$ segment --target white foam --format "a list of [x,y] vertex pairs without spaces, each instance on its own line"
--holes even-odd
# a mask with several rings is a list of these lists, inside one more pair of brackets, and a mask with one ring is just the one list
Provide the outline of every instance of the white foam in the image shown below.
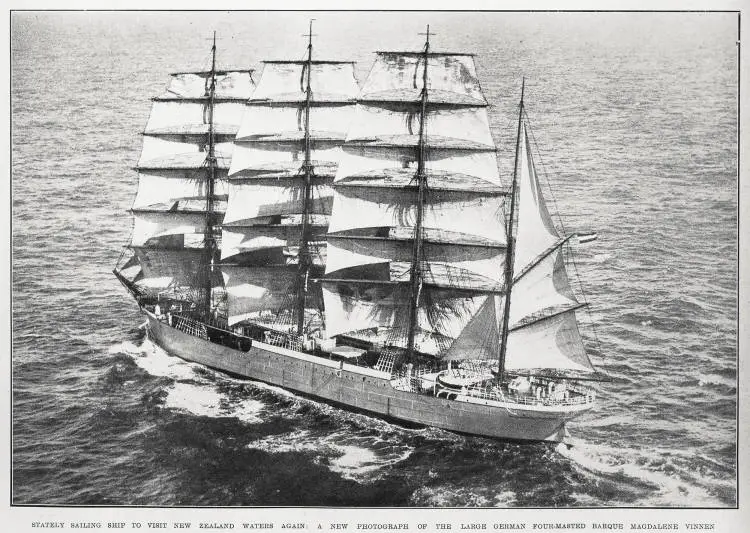
[[258,449],[269,453],[300,452],[312,452],[316,454],[315,460],[320,464],[324,464],[332,471],[339,473],[342,477],[358,480],[373,480],[376,471],[405,460],[414,449],[401,443],[395,444],[386,443],[376,437],[366,437],[337,432],[321,435],[317,435],[308,430],[297,430],[287,434],[273,435],[248,444],[249,448]]
[[592,257],[591,261],[595,263],[603,263],[610,259],[611,259],[613,254],[609,253],[599,253],[601,254],[596,254]]
[[129,341],[124,341],[109,347],[108,354],[113,355],[117,354],[134,355],[139,355],[143,353],[142,348],[134,343]]
[[167,397],[164,403],[165,408],[188,411],[193,414],[200,416],[216,417],[221,415],[221,394],[215,389],[203,385],[177,382],[169,388]]
[[140,347],[138,353],[131,354],[134,358],[134,362],[141,368],[153,376],[166,377],[177,380],[194,380],[199,379],[199,375],[195,372],[200,366],[170,355],[147,338]]
[[[642,450],[618,448],[587,443],[578,439],[573,439],[571,448],[563,444],[558,444],[555,449],[561,455],[573,462],[575,466],[592,473],[607,476],[622,476],[654,487],[654,493],[645,497],[642,504],[654,506],[680,506],[721,505],[721,502],[693,479],[694,472],[690,472],[687,468],[674,464],[668,454],[675,455],[670,451],[653,449],[649,452]],[[666,465],[669,475],[663,471]],[[609,501],[610,506],[618,503]]]
[[698,384],[701,388],[707,385],[721,385],[729,387],[733,387],[736,385],[735,381],[729,378],[715,374],[698,374]]
[[235,416],[241,421],[248,424],[253,424],[262,422],[262,418],[258,415],[266,406],[262,402],[252,399],[247,399],[240,402],[232,412],[233,416]]
[[517,500],[515,492],[511,491],[504,491],[495,495],[495,500],[494,507],[510,507],[515,505]]
[[205,384],[198,384],[177,382],[169,388],[167,397],[164,404],[165,408],[187,411],[198,416],[215,417],[235,417],[247,424],[259,423],[263,420],[258,414],[266,407],[263,403],[253,399],[248,399],[237,402],[231,402],[226,399],[225,395],[218,390]]

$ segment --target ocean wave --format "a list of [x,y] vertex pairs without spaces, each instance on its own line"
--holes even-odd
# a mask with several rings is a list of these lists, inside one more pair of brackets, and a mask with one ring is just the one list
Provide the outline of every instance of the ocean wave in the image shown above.
[[226,396],[216,389],[204,384],[198,384],[177,382],[170,386],[163,404],[164,408],[189,412],[194,415],[214,418],[223,417],[234,417],[247,424],[261,423],[262,419],[260,415],[265,408],[265,404],[256,400],[248,399],[233,402],[229,401]]
[[[606,445],[588,443],[580,439],[573,439],[570,446],[561,443],[555,447],[556,452],[570,461],[574,466],[587,472],[613,480],[621,487],[624,496],[627,491],[632,490],[642,493],[639,499],[639,505],[673,507],[686,507],[697,506],[716,507],[728,504],[715,495],[712,489],[717,488],[715,479],[697,476],[690,462],[691,455],[684,456],[680,459],[680,450],[670,451],[620,448]],[[615,506],[630,505],[629,501],[625,497],[622,501],[612,500],[601,504]]]
[[341,430],[323,434],[311,429],[303,429],[284,434],[268,436],[248,444],[249,448],[257,449],[271,453],[302,452],[314,455],[317,463],[326,465],[331,471],[339,473],[342,477],[362,482],[367,481],[371,482],[378,478],[377,471],[391,467],[407,459],[415,448],[395,439],[383,439],[377,436],[369,436],[353,434],[346,430]]

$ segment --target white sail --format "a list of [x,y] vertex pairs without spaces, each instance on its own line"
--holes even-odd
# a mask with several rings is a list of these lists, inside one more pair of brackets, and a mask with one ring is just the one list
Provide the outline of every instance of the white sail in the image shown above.
[[502,314],[503,297],[496,295],[487,295],[476,313],[471,318],[458,336],[441,358],[448,361],[459,360],[498,360],[500,349],[500,325],[499,318]]
[[[211,71],[202,71],[198,72],[184,72],[172,74],[167,90],[157,99],[197,99],[206,98],[208,93],[211,75]],[[254,87],[251,70],[227,70],[215,72],[215,99],[247,99],[252,94]]]
[[[221,256],[222,260],[243,254],[258,253],[257,262],[264,264],[279,264],[279,255],[284,259],[283,264],[297,264],[298,251],[302,230],[300,225],[278,226],[262,226],[233,227],[224,227],[222,234],[222,245]],[[325,227],[313,226],[310,230],[310,248],[313,264],[324,265],[326,256]]]
[[[169,168],[170,161],[174,161],[175,166],[186,160],[194,161],[203,158],[207,155],[207,139],[194,136],[186,136],[179,140],[172,138],[167,139],[149,136],[144,136],[142,153],[138,163],[138,167],[148,167],[159,166]],[[233,142],[217,142],[214,147],[218,158],[227,159],[231,158],[234,146]]]
[[[253,100],[286,101],[295,102],[306,101],[306,61],[265,61],[263,72],[257,87],[253,94]],[[350,62],[318,61],[313,61],[310,75],[315,101],[339,101],[354,100],[359,91],[354,73],[354,63]]]
[[[294,133],[303,134],[305,122],[305,107],[303,102],[294,105],[266,104],[260,105],[254,101],[247,108],[240,128],[237,134],[236,141],[244,141],[278,137],[288,137]],[[318,104],[310,107],[310,131],[312,139],[344,139],[353,115],[354,105],[333,104],[323,105]]]
[[516,330],[509,333],[505,365],[506,370],[547,369],[588,373],[595,371],[586,353],[579,331],[574,311],[567,311]]
[[518,174],[517,228],[514,267],[514,271],[518,272],[559,240],[559,236],[546,206],[540,184],[537,178],[525,127],[522,123],[519,149]]
[[[141,208],[158,204],[168,204],[176,201],[190,199],[206,199],[207,178],[208,169],[192,169],[188,170],[174,169],[165,169],[163,170],[144,170],[139,172],[138,192],[133,204],[133,208]],[[228,185],[226,179],[218,179],[214,183],[214,196],[227,196]],[[226,176],[226,170],[222,173]],[[217,174],[221,174],[220,170]]]
[[[413,227],[416,223],[417,215],[416,194],[414,190],[379,188],[337,187],[335,191],[333,211],[329,230],[331,233],[362,228],[387,227]],[[503,198],[498,196],[490,197],[470,191],[448,193],[433,192],[427,195],[423,213],[423,228],[437,229],[480,237],[494,243],[501,242],[504,234]]]
[[[210,119],[209,102],[187,101],[162,101],[156,100],[153,105],[150,116],[144,132],[148,134],[190,133],[194,134],[208,133],[208,126]],[[239,128],[245,108],[244,102],[219,102],[214,104],[213,120],[215,133],[223,134],[235,134]]]
[[[277,267],[243,267],[222,265],[221,269],[227,294],[228,310],[228,324],[232,325],[247,319],[258,318],[259,313],[266,312],[275,312],[290,309],[293,305],[297,275],[296,267],[281,268]],[[309,284],[307,307],[315,309],[320,307],[320,301],[319,290],[315,284]]]
[[[485,279],[485,284],[502,284],[504,268],[505,249],[501,247],[462,245],[452,242],[425,242],[423,247],[424,259],[422,268],[436,276],[449,268],[454,277],[475,275]],[[410,265],[413,248],[413,240],[369,237],[354,237],[342,238],[335,235],[329,235],[327,255],[326,275],[335,276],[336,271],[349,268],[380,263],[400,263],[404,265]],[[444,284],[458,284],[458,282],[445,275]]]
[[[387,176],[395,172],[411,172],[412,178],[417,169],[417,154],[414,147],[374,146],[363,144],[344,144],[335,181],[344,181],[354,176]],[[452,176],[473,178],[498,186],[502,184],[499,176],[494,149],[481,151],[440,148],[442,149],[430,148],[425,155],[425,169],[428,185],[433,183],[432,175],[445,175],[448,179]]]
[[[299,180],[257,180],[230,181],[228,206],[224,221],[225,225],[242,222],[251,223],[255,218],[303,213],[304,199],[304,184]],[[311,200],[309,204],[309,213],[327,215],[331,213],[333,197],[333,193],[329,184],[317,179],[312,186]]]
[[202,234],[205,230],[205,214],[198,212],[187,213],[183,212],[154,212],[133,210],[134,224],[131,242],[131,246],[145,246],[149,240],[153,238],[178,235]]
[[523,320],[533,317],[546,309],[556,309],[576,306],[578,302],[570,285],[564,265],[562,250],[558,248],[531,269],[513,285],[509,323],[510,327],[520,324]]
[[[405,284],[392,285],[372,284],[365,282],[347,284],[346,282],[333,284],[324,282],[322,288],[326,314],[326,335],[333,336],[381,327],[387,331],[381,336],[393,345],[403,346],[406,337],[405,332],[408,321],[409,289]],[[440,336],[444,340],[453,339],[459,335],[483,301],[484,297],[459,296],[449,291],[424,288],[425,294],[418,309],[417,318],[418,327],[421,332]],[[433,350],[424,353],[435,353]]]
[[188,287],[195,286],[196,276],[200,269],[201,262],[203,258],[203,249],[183,249],[171,250],[135,247],[133,250],[140,263],[142,275],[136,278],[136,284],[146,289],[164,289],[168,287]]
[[[419,142],[420,116],[419,108],[386,105],[360,104],[357,108],[356,115],[347,136],[347,142],[362,140],[375,142],[417,146]],[[426,141],[430,147],[465,146],[494,149],[494,145],[490,131],[487,113],[484,108],[471,107],[428,110],[425,116]]]
[[[390,100],[419,101],[423,85],[424,55],[419,52],[378,52],[376,60],[362,90],[361,98],[373,100]],[[427,82],[431,102],[479,105],[486,105],[478,79],[472,55],[448,53],[429,53],[427,63]]]
[[[240,176],[249,173],[270,173],[277,172],[294,173],[299,177],[305,151],[302,138],[298,138],[286,141],[270,142],[237,143],[229,172],[230,176]],[[341,151],[340,147],[334,144],[328,144],[320,147],[316,146],[311,151],[311,160],[318,164],[322,163],[337,162],[340,157]]]

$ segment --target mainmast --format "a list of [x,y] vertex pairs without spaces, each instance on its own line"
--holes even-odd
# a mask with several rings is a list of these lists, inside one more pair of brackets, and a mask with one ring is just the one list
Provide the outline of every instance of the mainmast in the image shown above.
[[304,196],[302,219],[301,238],[298,255],[297,306],[297,334],[301,335],[304,329],[305,305],[310,267],[311,262],[309,248],[309,221],[313,171],[311,159],[310,112],[312,98],[311,81],[312,53],[312,20],[310,20],[307,60],[305,64],[306,74],[304,126],[304,145],[305,155],[302,169],[304,173]]
[[501,333],[501,340],[499,360],[498,376],[501,382],[504,376],[509,324],[509,320],[511,297],[511,292],[513,281],[513,266],[515,250],[515,238],[513,234],[513,225],[515,213],[515,209],[519,155],[521,136],[521,131],[523,112],[523,100],[525,85],[525,77],[522,82],[522,90],[520,102],[514,165],[513,180],[511,192],[511,205],[508,225],[507,226],[507,245],[505,263],[505,296],[503,318]]
[[216,33],[214,31],[212,49],[212,61],[209,85],[207,92],[208,102],[208,154],[206,162],[208,167],[206,194],[206,217],[205,221],[203,274],[204,286],[204,299],[202,303],[202,311],[204,318],[210,317],[212,296],[212,271],[216,245],[214,234],[214,193],[217,164],[215,150],[214,113],[215,101],[216,75]]
[[412,357],[414,350],[414,342],[418,319],[418,310],[420,294],[422,287],[422,231],[423,215],[426,187],[425,164],[425,141],[424,134],[426,118],[426,111],[428,98],[427,73],[429,54],[429,25],[427,25],[425,46],[423,56],[423,85],[421,93],[421,104],[420,113],[419,136],[417,151],[417,171],[415,176],[418,191],[417,200],[417,217],[415,226],[412,258],[410,271],[411,283],[407,347],[407,357]]

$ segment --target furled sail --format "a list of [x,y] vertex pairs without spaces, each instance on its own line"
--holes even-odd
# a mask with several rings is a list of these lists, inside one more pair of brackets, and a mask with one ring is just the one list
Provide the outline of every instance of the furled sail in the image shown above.
[[[137,166],[139,185],[132,209],[134,224],[130,246],[141,267],[134,284],[148,291],[191,290],[205,284],[198,273],[205,268],[206,221],[211,220],[212,226],[222,222],[228,194],[227,176],[232,150],[232,140],[238,130],[245,102],[251,95],[254,84],[249,70],[212,70],[206,71],[173,73],[166,92],[154,99],[150,116],[144,131],[143,149]],[[211,217],[207,216],[207,194],[212,188]],[[221,276],[215,271],[213,285],[221,284]],[[212,149],[215,161],[208,161]],[[212,80],[214,85],[210,95]]]
[[299,61],[265,61],[263,71],[238,129],[228,181],[228,205],[223,228],[222,268],[227,282],[229,323],[258,319],[267,311],[282,321],[288,320],[290,311],[303,304],[306,312],[319,313],[323,306],[320,285],[311,281],[321,275],[327,257],[326,236],[333,200],[332,184],[341,155],[341,148],[352,118],[358,89],[352,62],[311,60]]
[[[421,240],[419,264],[419,299],[417,303],[414,348],[421,353],[441,355],[481,307],[484,292],[502,289],[505,258],[505,190],[500,183],[484,98],[478,84],[472,55],[398,52],[378,52],[372,71],[363,86],[335,179],[324,290],[327,335],[360,335],[389,345],[407,347],[406,342],[416,237]],[[423,172],[424,192],[420,197],[417,172]],[[427,97],[423,91],[425,77]]]

